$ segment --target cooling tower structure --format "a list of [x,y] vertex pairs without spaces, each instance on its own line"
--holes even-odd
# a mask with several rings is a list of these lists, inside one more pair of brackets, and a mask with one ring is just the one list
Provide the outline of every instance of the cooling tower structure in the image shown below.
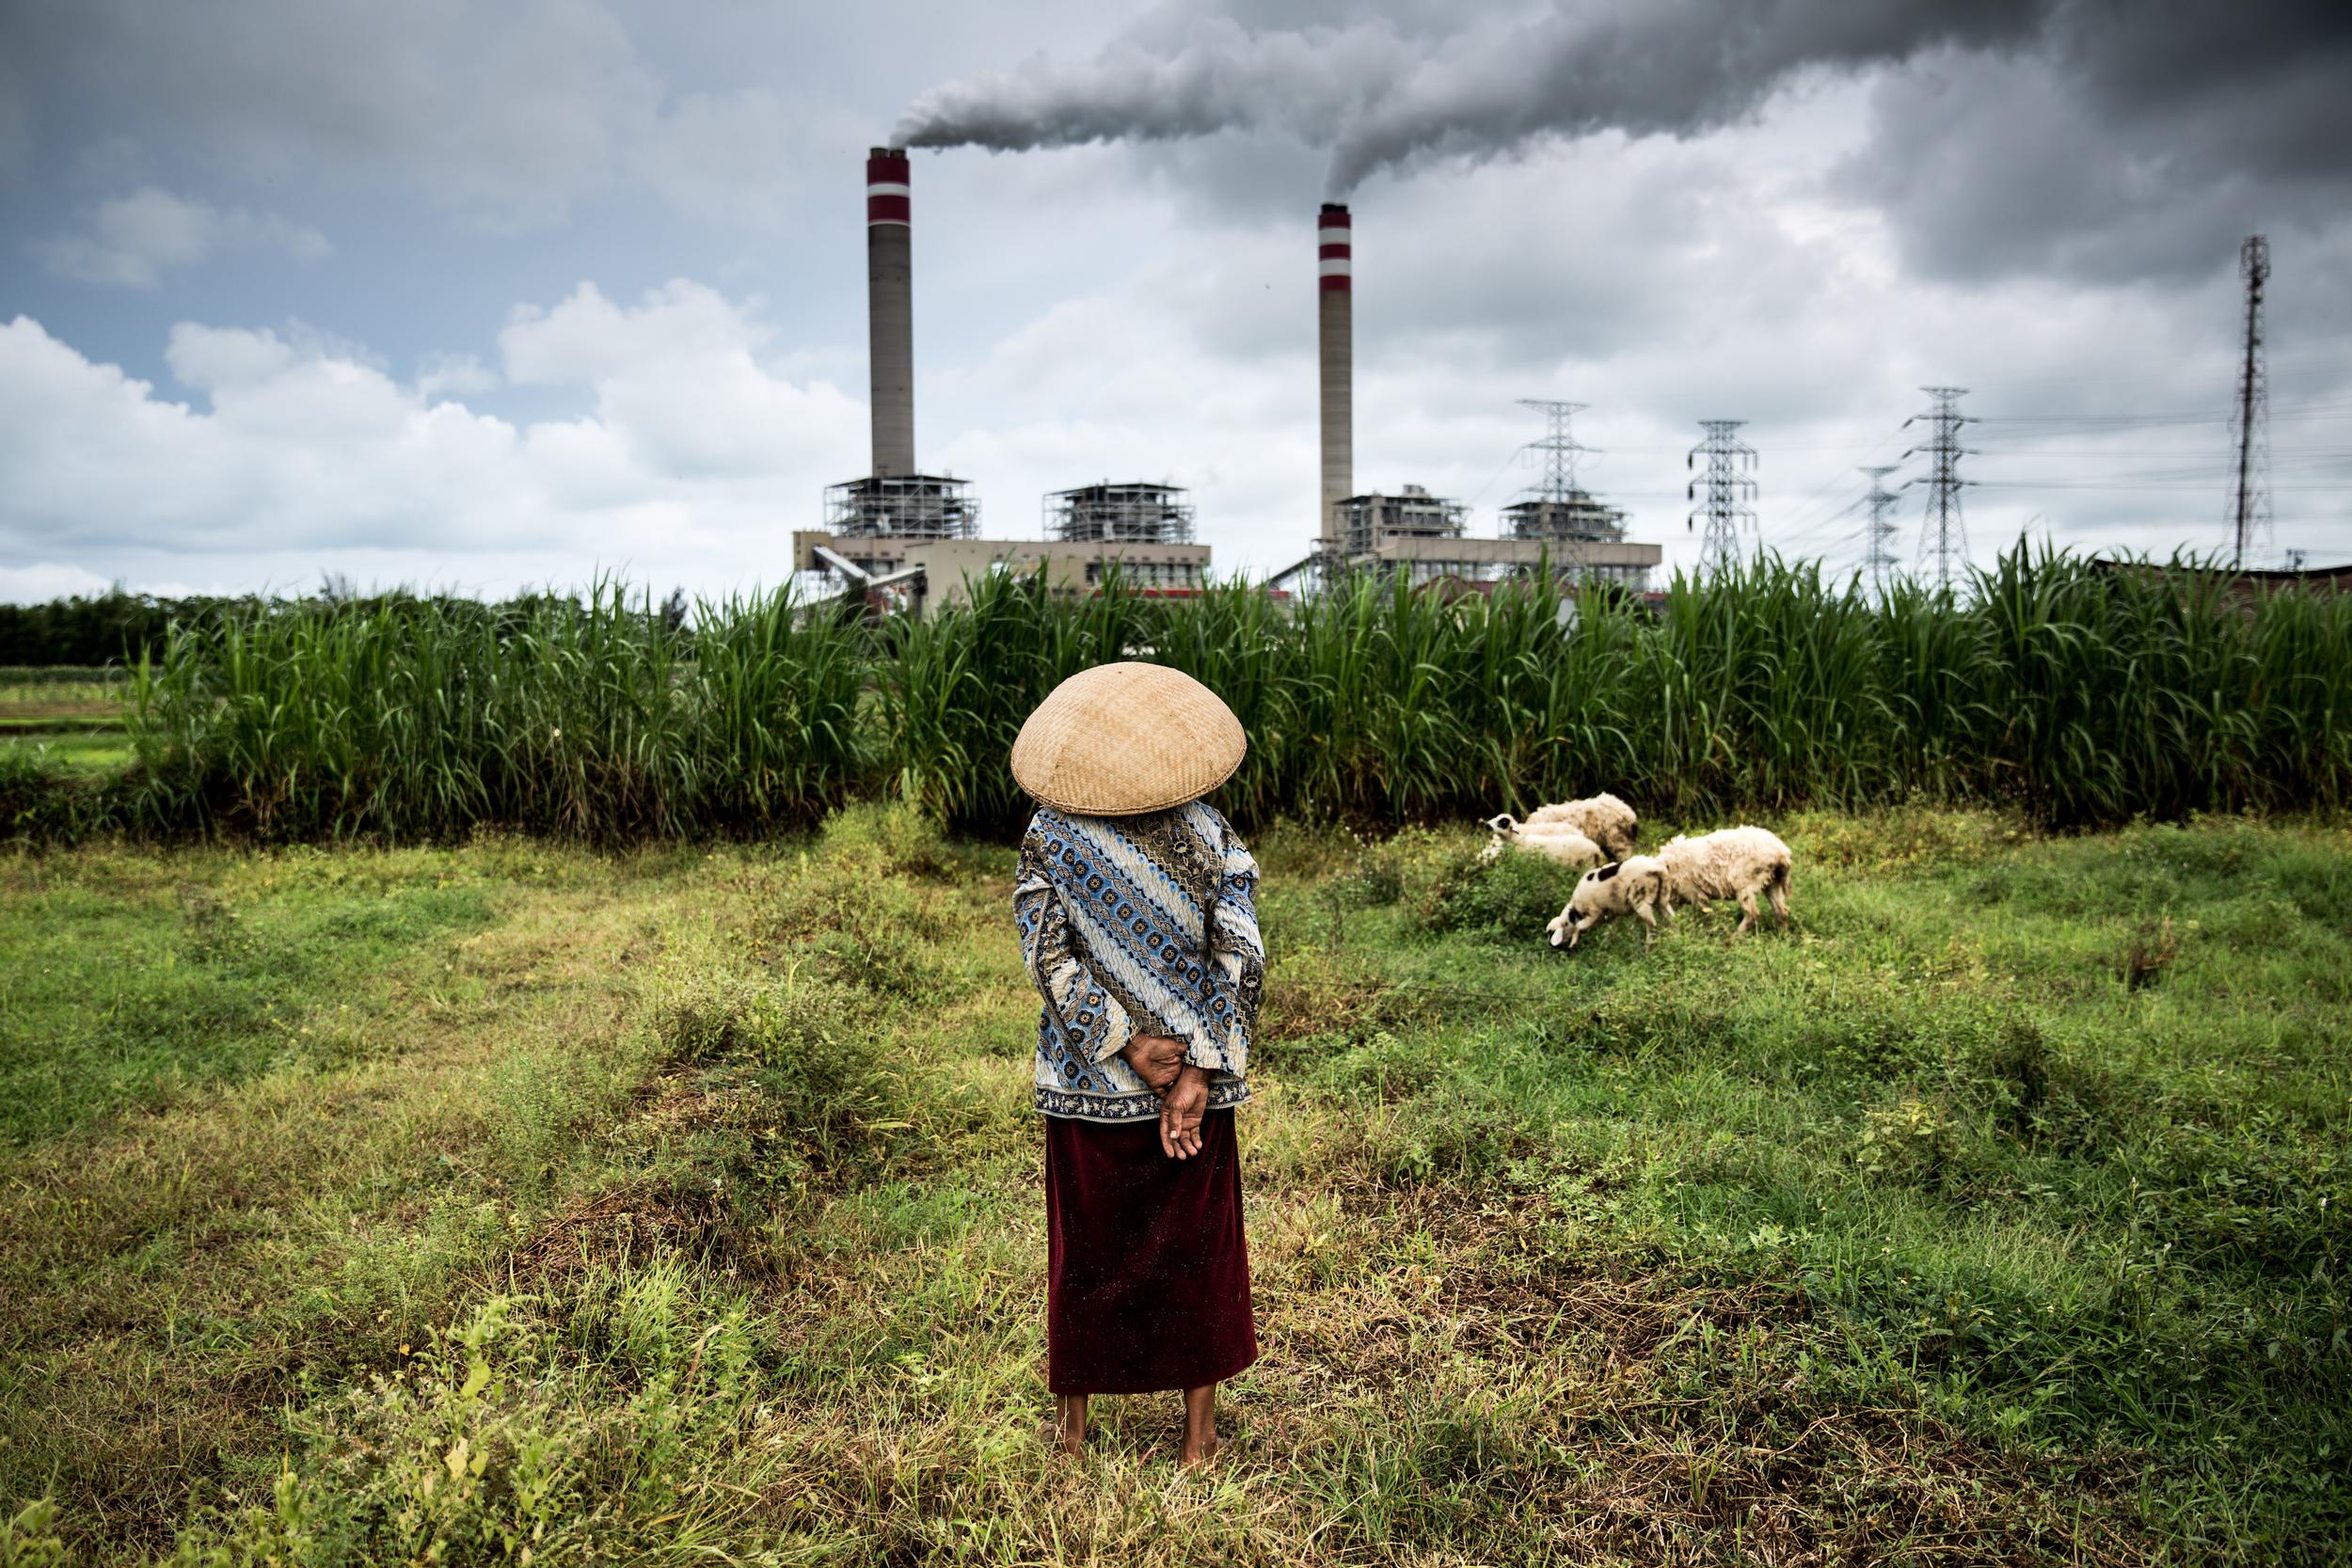
[[1352,424],[1352,229],[1350,210],[1343,204],[1325,203],[1318,217],[1318,349],[1320,397],[1320,500],[1319,552],[1327,562],[1338,562],[1343,553],[1343,508],[1354,490]]

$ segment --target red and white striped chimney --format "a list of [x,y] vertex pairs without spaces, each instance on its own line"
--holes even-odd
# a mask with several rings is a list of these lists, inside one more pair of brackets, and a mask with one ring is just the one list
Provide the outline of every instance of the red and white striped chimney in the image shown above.
[[1343,203],[1324,203],[1318,220],[1321,517],[1319,545],[1326,557],[1336,558],[1342,546],[1341,503],[1353,493],[1352,449],[1352,261],[1350,212]]
[[872,474],[876,477],[901,477],[915,472],[912,354],[910,166],[905,150],[875,147],[866,159],[866,212],[868,252],[869,350]]

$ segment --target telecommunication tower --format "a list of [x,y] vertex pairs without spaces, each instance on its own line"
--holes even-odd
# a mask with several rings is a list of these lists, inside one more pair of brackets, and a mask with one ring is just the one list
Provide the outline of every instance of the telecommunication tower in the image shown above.
[[[1906,426],[1922,420],[1930,421],[1933,431],[1927,442],[1903,454],[1928,453],[1932,462],[1919,549],[1922,560],[1932,551],[1938,587],[1949,589],[1956,562],[1964,568],[1968,555],[1960,491],[1968,483],[1958,476],[1959,458],[1978,453],[1960,445],[1960,427],[1972,420],[1958,412],[1958,401],[1967,388],[1945,386],[1921,388],[1934,401],[1931,409],[1904,421]],[[1915,478],[1906,483],[1905,488],[1923,482]]]
[[1890,545],[1900,530],[1890,515],[1899,499],[1899,493],[1884,488],[1884,477],[1898,469],[1896,464],[1860,468],[1870,480],[1870,489],[1863,499],[1870,511],[1865,531],[1867,544],[1865,566],[1882,598],[1887,591],[1889,579],[1900,564]]
[[1694,527],[1703,515],[1708,525],[1702,545],[1701,573],[1712,577],[1735,565],[1740,558],[1737,531],[1743,521],[1753,531],[1756,515],[1743,503],[1756,495],[1756,481],[1746,476],[1756,466],[1757,453],[1735,435],[1745,420],[1714,420],[1700,421],[1707,438],[1688,454],[1686,467],[1695,470],[1700,455],[1708,458],[1705,476],[1692,480],[1686,488],[1686,499],[1695,499],[1701,483],[1706,487],[1706,499],[1692,510],[1687,526]]
[[2246,289],[2243,359],[2233,410],[2232,429],[2235,456],[2234,483],[2231,504],[2234,566],[2244,566],[2249,551],[2267,531],[2271,522],[2271,500],[2268,478],[2268,407],[2264,309],[2265,289],[2271,271],[2266,236],[2257,234],[2247,237],[2241,248],[2240,267]]

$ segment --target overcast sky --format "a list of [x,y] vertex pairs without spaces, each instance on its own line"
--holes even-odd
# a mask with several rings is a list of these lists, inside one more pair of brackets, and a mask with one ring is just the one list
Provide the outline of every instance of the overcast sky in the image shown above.
[[[1035,3],[660,6],[629,0],[0,1],[0,599],[125,585],[163,593],[310,587],[322,576],[495,593],[608,572],[711,594],[784,578],[791,530],[818,524],[823,485],[866,472],[863,153],[896,134],[913,140],[918,454],[974,482],[990,536],[1036,537],[1044,492],[1104,477],[1188,484],[1220,568],[1268,571],[1308,548],[1315,513],[1314,212],[1328,188],[1355,204],[1358,487],[1418,484],[1471,502],[1475,533],[1535,475],[1513,455],[1540,427],[1518,398],[1577,399],[1585,483],[1688,563],[1685,454],[1705,418],[1749,420],[1761,542],[1849,570],[1861,559],[1858,464],[1900,462],[1928,382],[1969,387],[1966,531],[1979,560],[2025,530],[2091,549],[2223,546],[2245,234],[2269,234],[2273,532],[2265,552],[2352,561],[2352,7],[2067,0],[1613,0],[1606,4]],[[1922,492],[1904,491],[1899,549],[1915,556]]]

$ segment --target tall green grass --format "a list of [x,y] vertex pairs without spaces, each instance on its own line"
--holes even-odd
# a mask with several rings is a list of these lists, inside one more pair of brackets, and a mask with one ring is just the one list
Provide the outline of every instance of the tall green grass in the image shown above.
[[1687,818],[1915,798],[2006,802],[2058,826],[2233,809],[2341,805],[2352,779],[2352,598],[2283,594],[2241,605],[2195,574],[2111,573],[2073,555],[2019,548],[1956,595],[1906,586],[1882,601],[1809,565],[1767,559],[1704,584],[1677,578],[1657,611],[1627,598],[1585,600],[1570,625],[1546,581],[1456,602],[1363,578],[1300,603],[1226,584],[1194,600],[1054,595],[1040,578],[995,576],[931,620],[866,626],[773,594],[705,603],[684,626],[606,584],[581,604],[546,599],[509,618],[469,615],[427,600],[258,610],[175,628],[131,680],[132,821],[151,831],[227,830],[266,837],[444,836],[492,824],[597,839],[749,832],[802,821],[855,795],[902,797],[960,826],[1004,832],[1025,810],[1005,761],[1023,716],[1060,677],[1107,658],[1152,658],[1193,673],[1231,702],[1250,736],[1250,755],[1220,800],[1246,820],[1285,814],[1383,822],[1451,817],[1611,788],[1645,810]]
[[170,628],[161,658],[133,671],[130,726],[138,772],[133,816],[140,827],[218,827],[265,837],[447,835],[491,824],[595,838],[691,834],[804,822],[872,780],[875,733],[859,716],[873,660],[858,637],[828,622],[803,620],[781,595],[706,603],[692,635],[607,584],[580,605],[546,600],[506,627],[433,601],[386,601],[327,613],[267,610]]

